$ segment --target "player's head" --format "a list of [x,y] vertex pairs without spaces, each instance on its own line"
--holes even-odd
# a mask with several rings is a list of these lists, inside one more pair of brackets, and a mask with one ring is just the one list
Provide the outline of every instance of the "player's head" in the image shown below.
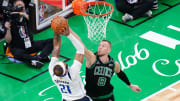
[[64,75],[67,71],[67,64],[62,61],[57,62],[54,66],[54,70],[53,68],[54,73],[56,76],[60,76]]
[[15,2],[14,0],[13,6],[16,7],[19,5],[21,5],[23,8],[23,12],[25,12],[25,5],[23,1],[21,0],[16,0]]
[[110,41],[106,40],[102,40],[99,45],[98,48],[98,56],[101,56],[108,55],[111,50],[111,45]]

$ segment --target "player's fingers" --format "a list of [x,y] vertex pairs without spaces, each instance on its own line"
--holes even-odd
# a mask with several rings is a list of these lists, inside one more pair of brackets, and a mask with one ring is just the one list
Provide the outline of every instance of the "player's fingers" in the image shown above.
[[139,92],[142,90],[139,88],[137,88],[136,91]]
[[67,27],[63,29],[63,33],[62,34],[67,36],[69,34],[69,30],[68,25]]

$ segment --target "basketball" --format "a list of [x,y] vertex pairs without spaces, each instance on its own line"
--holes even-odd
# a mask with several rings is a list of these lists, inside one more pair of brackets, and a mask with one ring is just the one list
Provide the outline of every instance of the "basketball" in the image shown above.
[[64,17],[60,16],[58,16],[54,17],[51,21],[51,27],[54,32],[60,34],[65,31],[65,30],[68,26],[68,22]]

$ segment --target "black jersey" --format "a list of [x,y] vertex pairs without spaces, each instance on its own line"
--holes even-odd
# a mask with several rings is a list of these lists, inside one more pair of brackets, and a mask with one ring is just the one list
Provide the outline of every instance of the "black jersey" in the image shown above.
[[23,22],[17,22],[14,20],[12,20],[11,25],[11,31],[12,39],[10,43],[10,47],[13,48],[13,47],[22,49],[26,49],[25,46],[25,38],[29,38],[31,43],[32,41],[33,43],[33,37],[31,33],[29,32],[28,25],[28,20],[24,17],[22,21]]
[[93,99],[99,98],[101,99],[111,96],[113,91],[113,87],[110,83],[110,80],[114,73],[114,69],[115,65],[114,59],[109,56],[109,62],[107,63],[102,63],[97,55],[96,56],[96,61],[90,68],[86,68],[86,83],[85,88],[87,92],[87,96],[88,95]]

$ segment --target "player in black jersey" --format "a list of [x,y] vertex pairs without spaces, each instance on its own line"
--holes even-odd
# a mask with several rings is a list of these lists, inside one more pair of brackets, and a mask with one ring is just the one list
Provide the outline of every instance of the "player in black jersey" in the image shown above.
[[117,73],[118,77],[126,83],[132,90],[136,92],[140,92],[142,90],[136,85],[134,85],[130,83],[126,75],[120,68],[120,64],[111,57],[110,58],[109,53],[111,50],[111,44],[110,42],[106,40],[102,40],[99,45],[97,53],[94,54],[94,53],[89,50],[85,49],[86,65],[86,83],[85,88],[87,91],[87,95],[89,95],[93,100],[94,101],[114,101],[113,91],[113,87],[110,83],[111,77],[112,77],[114,72]]
[[[111,77],[112,77],[114,72],[118,75],[118,77],[126,83],[132,90],[136,92],[140,92],[142,90],[136,85],[134,85],[130,83],[126,75],[120,68],[120,64],[111,57],[110,58],[109,53],[111,50],[111,44],[110,42],[106,40],[102,40],[99,45],[97,53],[94,54],[93,52],[89,50],[85,47],[85,52],[84,54],[86,58],[86,83],[85,88],[87,92],[87,95],[91,97],[93,100],[94,101],[114,101],[113,91],[113,87],[110,83]],[[80,40],[79,36],[75,33],[74,34],[78,40]]]

